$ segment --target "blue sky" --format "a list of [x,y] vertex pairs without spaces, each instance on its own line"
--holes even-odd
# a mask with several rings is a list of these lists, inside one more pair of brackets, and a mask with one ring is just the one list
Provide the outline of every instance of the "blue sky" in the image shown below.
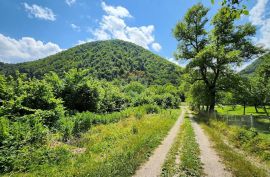
[[[210,8],[209,18],[215,13],[219,6],[218,4],[212,5],[209,0],[133,0],[40,0],[0,0],[0,61],[11,63],[23,62],[38,59],[85,42],[115,38],[131,41],[148,49],[172,61],[173,53],[176,49],[177,43],[172,34],[172,30],[176,23],[182,19],[188,8],[199,2]],[[269,12],[270,2],[267,0],[250,0],[245,3],[251,11],[250,17],[243,18],[243,22],[251,22],[258,27],[258,33],[253,42],[260,43],[270,48],[270,23]]]

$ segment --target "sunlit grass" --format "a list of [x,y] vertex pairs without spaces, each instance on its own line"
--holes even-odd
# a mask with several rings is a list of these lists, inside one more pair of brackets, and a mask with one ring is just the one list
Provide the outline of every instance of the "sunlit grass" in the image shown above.
[[[225,115],[243,115],[244,111],[244,107],[240,105],[238,105],[234,108],[231,106],[216,106],[216,109],[218,113]],[[246,109],[246,115],[266,115],[266,114],[263,108],[258,108],[258,112],[257,113],[254,106],[247,106]],[[270,108],[268,108],[268,112],[270,112]]]
[[[234,176],[245,177],[264,177],[269,176],[265,170],[256,166],[253,161],[248,160],[244,155],[238,153],[235,149],[239,148],[245,151],[246,151],[247,154],[252,153],[248,150],[248,146],[250,147],[249,150],[254,149],[253,146],[255,147],[255,144],[251,145],[253,144],[251,143],[257,143],[252,141],[247,139],[247,140],[246,144],[241,143],[240,141],[234,140],[232,138],[228,138],[231,136],[236,138],[236,134],[232,132],[231,128],[224,123],[218,123],[217,121],[215,126],[210,122],[210,124],[202,123],[201,122],[202,127],[209,136],[210,138],[213,143],[214,147],[222,159],[227,168],[229,168],[232,172]],[[248,135],[243,134],[244,132],[237,135],[241,136],[239,138],[244,137],[249,135],[248,131],[246,134]],[[234,146],[236,147],[234,148],[233,148],[224,142],[224,137],[228,143]],[[240,131],[240,127],[234,127],[234,130],[237,129]],[[238,146],[235,145],[238,143]],[[218,124],[219,126],[216,125]],[[261,151],[263,150],[262,148]],[[252,152],[255,153],[257,152]]]
[[32,172],[27,174],[17,174],[19,177],[20,175],[27,176],[99,176],[105,177],[114,176],[131,176],[142,162],[146,161],[154,148],[158,146],[169,130],[175,122],[179,115],[180,110],[168,110],[158,114],[148,114],[140,118],[132,117],[122,120],[119,122],[106,125],[98,125],[82,135],[82,137],[72,144],[80,148],[86,148],[85,153],[76,155],[60,165],[54,166],[47,165],[45,166],[41,166]]

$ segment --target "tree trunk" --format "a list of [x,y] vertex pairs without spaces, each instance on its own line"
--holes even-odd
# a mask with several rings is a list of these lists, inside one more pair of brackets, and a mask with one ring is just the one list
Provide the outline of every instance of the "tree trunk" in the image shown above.
[[265,105],[263,106],[264,108],[264,110],[267,116],[269,116],[269,114],[267,110]]
[[257,105],[254,105],[256,112],[257,114],[258,112],[258,110]]
[[209,109],[209,113],[214,113],[216,102],[216,92],[215,88],[211,88],[210,91],[210,102]]
[[243,115],[246,115],[246,103],[244,101],[244,110]]

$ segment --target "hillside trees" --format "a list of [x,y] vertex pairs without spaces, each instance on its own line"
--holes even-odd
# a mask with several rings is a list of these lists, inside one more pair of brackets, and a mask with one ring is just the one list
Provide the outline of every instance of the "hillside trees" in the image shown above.
[[201,81],[203,82],[208,94],[208,100],[209,112],[213,112],[216,104],[216,98],[219,91],[224,89],[228,83],[224,83],[223,80],[229,81],[229,77],[232,70],[232,65],[238,65],[250,58],[254,55],[259,53],[261,50],[252,44],[251,37],[256,33],[256,28],[249,23],[241,25],[236,25],[236,20],[239,18],[235,16],[228,16],[226,12],[235,10],[227,6],[223,6],[212,19],[210,24],[211,26],[211,30],[207,32],[206,27],[208,20],[206,16],[209,10],[201,4],[197,4],[188,10],[183,20],[177,24],[174,30],[174,35],[179,43],[175,58],[188,60],[187,70],[190,72],[193,79],[193,83]]
[[26,73],[28,77],[34,77],[40,79],[44,78],[44,74],[48,74],[51,71],[55,72],[61,79],[70,69],[75,68],[83,70],[88,69],[88,75],[95,79],[103,80],[104,79],[110,82],[115,80],[123,82],[126,84],[132,81],[137,81],[146,85],[163,85],[169,83],[177,86],[180,82],[180,77],[182,73],[182,68],[147,50],[142,47],[126,41],[118,40],[108,40],[106,41],[98,41],[82,44],[43,59],[29,62],[14,64],[0,64],[0,72],[5,75],[15,75],[15,71],[17,70],[22,73]]

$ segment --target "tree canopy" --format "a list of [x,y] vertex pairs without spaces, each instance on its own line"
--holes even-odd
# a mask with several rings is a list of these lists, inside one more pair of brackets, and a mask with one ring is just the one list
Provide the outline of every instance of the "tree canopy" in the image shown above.
[[[179,59],[188,60],[187,70],[190,72],[192,83],[198,82],[202,82],[208,94],[208,100],[209,112],[213,112],[216,102],[217,93],[221,90],[228,86],[229,78],[233,75],[232,65],[240,65],[243,61],[247,61],[253,56],[260,53],[262,50],[253,44],[251,38],[256,32],[256,28],[249,23],[243,24],[235,24],[239,17],[227,15],[227,11],[232,12],[236,9],[226,6],[222,6],[210,21],[208,20],[207,15],[209,9],[200,4],[195,5],[188,10],[183,20],[177,24],[174,30],[174,35],[179,43],[175,56]],[[211,26],[210,30],[205,29],[207,24]],[[228,81],[224,84],[224,80]]]

